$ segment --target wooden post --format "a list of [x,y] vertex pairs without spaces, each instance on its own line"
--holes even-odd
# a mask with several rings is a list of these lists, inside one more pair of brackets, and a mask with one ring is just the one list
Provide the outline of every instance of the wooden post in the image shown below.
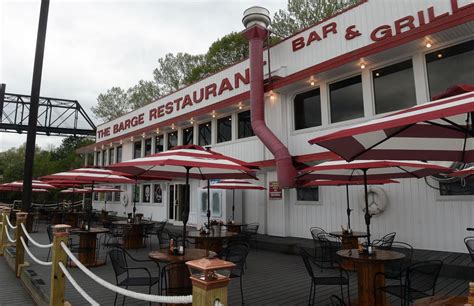
[[64,297],[65,285],[65,276],[60,267],[58,262],[62,262],[67,267],[67,256],[63,249],[62,250],[61,242],[67,244],[69,237],[69,231],[70,225],[60,224],[52,227],[54,237],[53,241],[52,252],[52,260],[51,281],[50,302],[50,306],[65,305]]
[[[217,270],[231,270],[236,266],[232,262],[228,262],[220,259],[212,259],[205,258],[186,262],[190,271],[193,288],[192,295],[193,295],[192,304],[194,306],[223,305],[227,306],[228,294],[228,285],[230,281],[229,277],[216,273]],[[198,274],[193,274],[193,271],[198,271]],[[220,304],[216,304],[217,300]]]
[[2,255],[3,257],[5,247],[8,243],[6,235],[6,230],[8,230],[8,225],[6,219],[10,214],[11,209],[8,207],[4,207],[2,210],[2,225],[1,229],[2,229],[1,233],[0,244],[0,255]]
[[15,266],[15,272],[17,277],[21,276],[20,275],[20,268],[24,263],[24,247],[22,243],[20,238],[25,236],[23,232],[23,230],[21,226],[22,223],[26,225],[26,221],[28,213],[22,212],[17,212],[16,215],[16,227],[17,225],[16,232],[16,245]]

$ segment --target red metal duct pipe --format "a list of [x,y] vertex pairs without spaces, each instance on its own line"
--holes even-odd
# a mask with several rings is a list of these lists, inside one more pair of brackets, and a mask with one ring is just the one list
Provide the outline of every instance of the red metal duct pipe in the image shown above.
[[268,30],[258,24],[254,24],[246,29],[243,34],[249,41],[250,78],[250,99],[252,127],[255,134],[273,154],[275,158],[278,182],[282,188],[290,188],[295,186],[295,180],[297,172],[293,164],[291,156],[287,148],[276,136],[265,123],[264,114],[265,107],[264,102],[263,55],[263,42],[268,34]]

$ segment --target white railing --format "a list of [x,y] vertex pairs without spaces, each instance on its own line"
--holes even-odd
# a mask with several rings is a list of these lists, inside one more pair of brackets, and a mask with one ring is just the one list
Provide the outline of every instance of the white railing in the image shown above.
[[9,231],[10,230],[6,227],[4,227],[4,230],[6,234],[7,239],[12,243],[16,243],[16,239],[14,239],[10,236]]
[[27,253],[31,259],[37,263],[44,266],[51,266],[52,264],[52,262],[46,262],[41,260],[34,256],[30,250],[29,249],[23,237],[20,237],[21,242],[23,245],[24,249]]
[[125,296],[140,300],[158,303],[171,304],[187,304],[192,303],[192,295],[184,296],[163,296],[147,294],[137,292],[122,288],[112,284],[101,278],[95,274],[86,267],[77,259],[64,242],[61,242],[61,246],[62,248],[71,260],[79,269],[93,280],[99,284],[110,290]]
[[59,262],[59,266],[69,281],[82,297],[89,303],[94,306],[96,306],[101,305],[95,301],[92,297],[87,294],[82,287],[79,286],[79,285],[74,279],[62,262]]
[[8,225],[11,229],[15,229],[18,227],[13,225],[12,224],[9,219],[9,217],[10,216],[6,215],[6,220]]
[[42,248],[49,248],[53,246],[53,243],[47,244],[41,244],[37,242],[31,237],[27,231],[26,227],[25,227],[24,223],[21,223],[21,225],[23,232],[28,240],[30,242],[37,247]]

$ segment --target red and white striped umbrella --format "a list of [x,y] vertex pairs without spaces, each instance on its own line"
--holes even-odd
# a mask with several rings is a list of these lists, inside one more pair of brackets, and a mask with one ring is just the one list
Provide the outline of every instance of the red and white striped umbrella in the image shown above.
[[[134,175],[146,175],[144,174],[177,178],[185,178],[186,182],[186,194],[183,209],[183,237],[186,237],[186,226],[189,214],[189,179],[194,178],[203,180],[216,179],[226,179],[255,178],[255,171],[247,166],[244,162],[210,150],[207,150],[200,146],[191,145],[176,147],[170,150],[146,157],[131,160],[111,165],[107,168]],[[209,203],[208,201],[208,224],[210,219]]]
[[448,176],[459,177],[465,177],[469,176],[474,175],[474,166],[472,166],[467,168],[455,171],[449,174]]
[[[11,191],[20,192],[23,190],[21,189],[16,187],[12,187],[4,186],[0,185],[0,192],[3,191]],[[38,188],[34,188],[33,187],[32,192],[36,193],[40,193],[47,192],[50,190]]]
[[452,169],[434,164],[417,161],[377,160],[358,160],[351,162],[347,162],[343,160],[332,161],[324,162],[320,164],[303,169],[297,179],[319,179],[332,180],[359,181],[364,181],[365,197],[365,220],[367,228],[367,237],[368,246],[370,246],[370,222],[371,216],[369,212],[367,184],[369,180],[376,179],[405,178],[420,178],[425,176],[437,174],[443,172],[450,173]]
[[[349,189],[349,185],[364,185],[365,183],[362,179],[361,181],[339,180],[323,180],[315,180],[308,182],[303,185],[305,187],[328,186],[346,186],[346,211],[348,219],[348,224],[347,222],[348,229],[351,229],[350,215],[352,210],[350,207]],[[379,180],[368,180],[366,185],[382,185],[395,183],[399,183],[398,181],[387,179],[383,179]]]
[[[37,180],[32,180],[32,188],[35,189],[56,189],[56,187],[50,184]],[[20,190],[24,189],[23,188],[23,181],[15,181],[13,182],[7,183],[0,185],[2,186],[16,188]]]
[[42,179],[49,180],[56,180],[75,181],[83,183],[87,182],[91,184],[102,182],[103,183],[112,183],[133,184],[134,180],[128,178],[123,175],[123,173],[118,173],[118,172],[106,169],[94,168],[80,168],[72,170],[44,176]]
[[[383,160],[387,158],[409,160],[427,160],[467,162],[474,162],[474,136],[472,112],[474,112],[474,91],[461,94],[441,99],[433,102],[415,106],[398,112],[391,115],[370,121],[311,139],[308,143],[320,145],[339,155],[348,161],[359,159],[363,160],[372,159]],[[474,90],[474,86],[465,85],[464,91]]]
[[[239,180],[223,179],[225,180],[220,180],[219,182],[211,184],[205,187],[202,188],[207,189],[220,189],[224,189],[233,190],[232,218],[233,221],[235,217],[235,190],[263,190],[267,189],[259,185],[243,180]],[[209,198],[209,193],[208,195],[208,200]]]
[[81,194],[89,193],[93,192],[89,189],[77,188],[69,188],[67,189],[61,190],[60,193],[64,193]]
[[[108,186],[96,186],[98,187],[94,187],[94,192],[122,192],[124,191],[119,188],[116,188]],[[89,187],[87,187],[83,189],[91,191],[93,190]]]

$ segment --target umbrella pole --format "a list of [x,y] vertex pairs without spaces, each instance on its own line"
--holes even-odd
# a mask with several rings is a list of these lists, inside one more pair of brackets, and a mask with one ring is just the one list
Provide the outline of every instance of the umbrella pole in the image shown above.
[[231,190],[233,191],[233,198],[232,213],[232,221],[236,220],[235,219],[235,189]]
[[346,184],[346,192],[347,204],[347,208],[346,210],[348,218],[348,230],[352,229],[351,228],[350,218],[351,212],[350,206],[349,189],[348,184]]
[[88,229],[88,231],[90,231],[92,218],[92,210],[94,194],[94,183],[92,180],[91,193],[91,201],[90,206],[88,210],[89,210]]
[[367,247],[370,247],[371,245],[370,223],[371,216],[369,212],[368,197],[367,177],[367,169],[361,169],[363,170],[364,177],[364,181],[365,201],[365,219],[367,230]]
[[135,183],[135,187],[133,193],[133,220],[135,220],[136,206],[136,195],[138,184],[138,177],[136,177]]
[[207,224],[209,229],[211,229],[210,220],[211,213],[210,212],[210,182],[211,181],[207,180]]
[[185,198],[183,210],[182,214],[183,224],[183,255],[185,254],[186,246],[185,244],[186,240],[186,227],[188,219],[189,213],[189,206],[190,202],[189,195],[189,175],[190,167],[186,167],[186,176],[185,187],[186,185],[185,192]]

